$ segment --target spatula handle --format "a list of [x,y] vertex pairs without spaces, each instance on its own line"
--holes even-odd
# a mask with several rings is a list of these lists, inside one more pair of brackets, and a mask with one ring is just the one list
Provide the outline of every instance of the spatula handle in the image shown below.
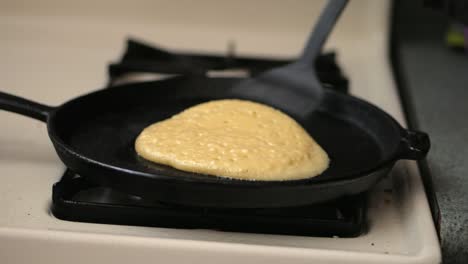
[[308,66],[311,68],[314,68],[314,64],[316,59],[320,53],[324,44],[337,21],[340,15],[348,2],[348,0],[329,0],[321,14],[316,24],[314,29],[308,39],[307,43],[299,60],[299,62]]

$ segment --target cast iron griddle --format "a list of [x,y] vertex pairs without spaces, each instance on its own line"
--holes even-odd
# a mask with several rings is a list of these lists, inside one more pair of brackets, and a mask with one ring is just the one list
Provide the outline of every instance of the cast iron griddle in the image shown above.
[[[47,121],[49,134],[59,156],[67,167],[83,175],[92,175],[89,180],[132,194],[169,203],[195,206],[255,208],[295,206],[310,204],[364,191],[368,189],[387,173],[397,159],[418,159],[424,157],[429,148],[429,141],[426,133],[404,130],[393,118],[375,106],[351,96],[327,90],[321,106],[314,112],[294,112],[293,101],[271,101],[270,94],[240,91],[235,88],[240,79],[218,78],[208,78],[200,76],[174,77],[163,81],[132,84],[98,91],[74,99],[56,108],[46,106],[0,92],[0,108]],[[139,159],[133,147],[135,139],[142,129],[150,124],[167,118],[192,105],[211,100],[228,98],[247,99],[270,105],[285,112],[297,120],[328,153],[331,160],[330,168],[317,177],[304,180],[267,182],[234,180],[185,172]]]

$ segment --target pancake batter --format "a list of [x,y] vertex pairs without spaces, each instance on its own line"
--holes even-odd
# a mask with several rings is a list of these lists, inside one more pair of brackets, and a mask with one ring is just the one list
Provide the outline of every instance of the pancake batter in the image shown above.
[[135,142],[135,149],[139,155],[148,160],[173,167],[180,170],[216,176],[246,180],[273,181],[293,180],[314,177],[326,170],[329,164],[329,159],[326,153],[297,122],[282,112],[265,105],[248,101],[231,99],[211,101],[194,106],[168,119],[151,125],[143,130]]

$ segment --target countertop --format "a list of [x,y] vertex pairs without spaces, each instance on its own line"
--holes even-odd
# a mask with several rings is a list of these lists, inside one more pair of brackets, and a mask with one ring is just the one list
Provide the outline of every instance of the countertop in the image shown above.
[[441,224],[440,229],[443,259],[444,263],[467,263],[468,258],[468,117],[468,55],[448,48],[444,43],[444,36],[447,25],[447,19],[443,14],[433,10],[424,9],[418,1],[400,1],[397,5],[397,54],[407,96],[414,115],[410,120],[413,126],[430,134],[432,145],[427,161],[441,213]]

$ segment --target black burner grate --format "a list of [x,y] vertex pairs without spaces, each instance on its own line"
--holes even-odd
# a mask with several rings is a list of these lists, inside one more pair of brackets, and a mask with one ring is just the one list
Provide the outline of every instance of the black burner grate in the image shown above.
[[146,200],[140,197],[130,195],[105,187],[98,186],[89,182],[84,178],[67,170],[60,182],[56,183],[53,188],[53,199],[52,212],[56,217],[64,220],[86,222],[112,224],[194,229],[195,228],[214,229],[228,231],[309,236],[327,236],[352,237],[357,236],[364,231],[365,216],[366,210],[365,195],[359,195],[325,203],[307,206],[285,208],[263,209],[234,209],[200,208],[170,205]]

